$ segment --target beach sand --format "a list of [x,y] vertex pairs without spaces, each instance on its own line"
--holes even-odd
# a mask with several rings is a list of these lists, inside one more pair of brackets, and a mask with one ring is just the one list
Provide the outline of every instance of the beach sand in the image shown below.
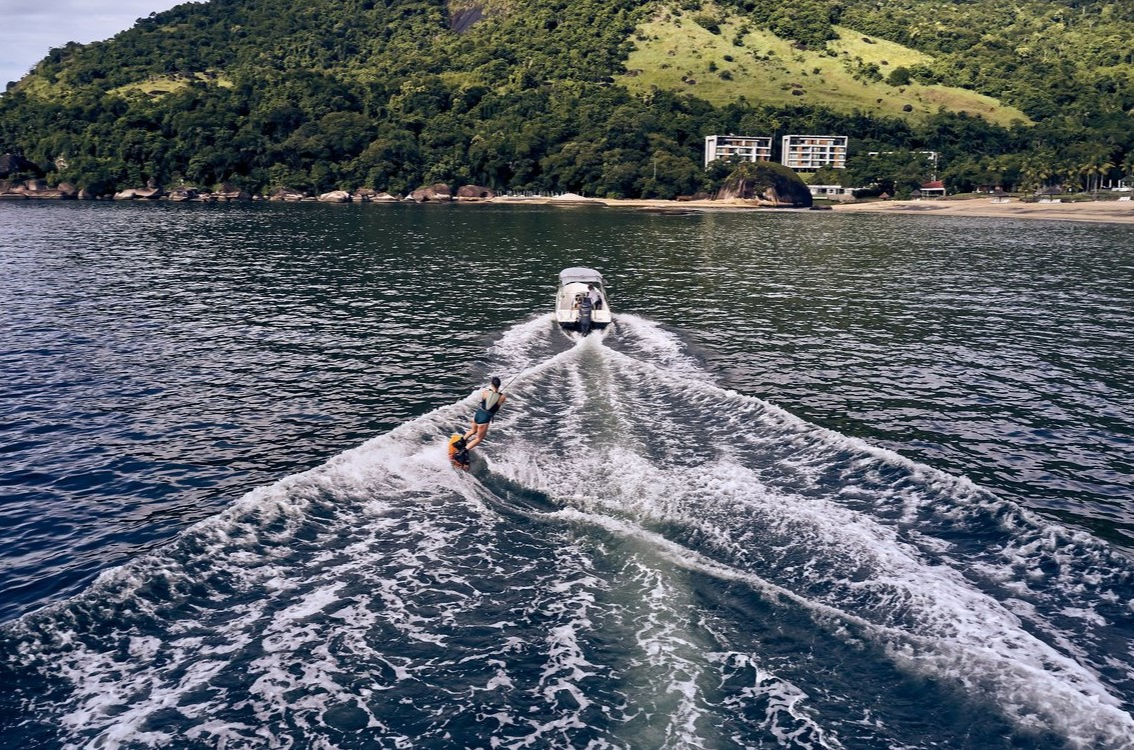
[[[1104,201],[1067,203],[1024,203],[1015,200],[1006,204],[993,204],[987,197],[962,200],[880,201],[834,204],[832,212],[869,212],[948,216],[1002,218],[1135,224],[1135,202]],[[643,209],[665,212],[755,210],[806,210],[802,209],[771,209],[751,201],[738,200],[720,201],[681,201],[644,199],[552,198],[519,198],[497,197],[485,202],[496,203],[521,203],[571,206],[594,205]]]
[[833,205],[833,211],[899,213],[945,216],[956,216],[1117,223],[1133,223],[1135,219],[1135,202],[1104,201],[1065,203],[1024,203],[1017,201],[993,204],[986,197],[964,200],[881,201]]

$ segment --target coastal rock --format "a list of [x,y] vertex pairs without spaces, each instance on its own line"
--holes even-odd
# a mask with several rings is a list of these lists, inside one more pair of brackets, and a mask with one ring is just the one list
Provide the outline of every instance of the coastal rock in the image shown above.
[[453,199],[452,191],[448,185],[443,183],[436,183],[431,186],[417,189],[411,193],[410,198],[416,202],[447,202]]
[[302,192],[286,187],[281,187],[274,191],[269,197],[269,201],[299,202],[305,197]]
[[352,201],[364,202],[371,202],[376,195],[376,190],[369,188],[358,188],[351,196]]
[[250,194],[237,186],[229,182],[225,182],[213,194],[217,200],[232,201],[246,201],[251,199]]
[[715,197],[718,200],[731,200],[735,199],[755,201],[759,204],[773,207],[810,208],[813,202],[811,194],[807,186],[794,171],[782,165],[764,161],[741,164],[724,180]]
[[0,181],[0,199],[9,200],[19,200],[34,199],[49,200],[74,199],[78,193],[72,185],[65,183],[56,188],[49,188],[45,180],[37,179],[20,182],[16,182],[5,180]]
[[27,198],[26,189],[22,184],[14,183],[5,180],[0,182],[0,199],[5,200],[24,200]]
[[159,187],[147,187],[145,188],[130,188],[122,190],[114,194],[113,199],[117,201],[134,200],[157,200],[165,195],[164,191]]
[[190,201],[198,198],[199,192],[195,187],[183,187],[175,189],[169,191],[168,197],[169,201],[178,202]]
[[337,190],[321,194],[318,199],[320,202],[337,203],[346,203],[351,201],[351,195],[347,191]]
[[372,197],[372,202],[397,202],[400,200],[398,198],[386,192],[382,192],[377,194]]
[[459,188],[456,196],[458,200],[488,200],[495,197],[495,192],[489,188],[475,185],[464,185]]
[[64,182],[59,184],[56,189],[61,193],[64,198],[70,199],[74,199],[78,198],[80,191],[71,183]]

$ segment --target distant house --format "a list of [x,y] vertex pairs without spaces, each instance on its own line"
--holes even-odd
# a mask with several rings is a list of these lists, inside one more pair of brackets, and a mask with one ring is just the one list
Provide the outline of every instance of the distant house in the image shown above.
[[921,185],[920,190],[921,197],[931,198],[942,197],[946,196],[946,190],[943,181],[939,180],[935,180]]
[[814,198],[821,198],[840,201],[854,199],[854,189],[837,185],[809,185],[809,190]]

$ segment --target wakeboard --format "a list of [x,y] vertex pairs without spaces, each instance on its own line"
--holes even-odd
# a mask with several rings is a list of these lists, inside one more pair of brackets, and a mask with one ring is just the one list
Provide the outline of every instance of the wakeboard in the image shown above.
[[448,444],[448,453],[449,459],[454,468],[460,470],[469,471],[471,463],[470,455],[466,445],[466,440],[462,434],[458,433],[454,433],[449,439]]

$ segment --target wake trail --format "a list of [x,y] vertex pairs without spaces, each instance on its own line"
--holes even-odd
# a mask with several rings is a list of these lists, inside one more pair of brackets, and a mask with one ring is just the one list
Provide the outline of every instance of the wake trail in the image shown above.
[[[596,519],[614,519],[655,539],[664,539],[694,557],[705,556],[810,608],[864,626],[895,662],[909,670],[955,680],[995,697],[1004,712],[1022,726],[1056,727],[1083,747],[1127,747],[1133,726],[1122,700],[1099,680],[1102,672],[1121,682],[1128,675],[1099,654],[1131,647],[1122,630],[1124,603],[1113,595],[1130,589],[1130,577],[1104,546],[1079,533],[1055,528],[964,480],[802,421],[768,403],[713,386],[657,327],[622,324],[620,332],[641,333],[646,342],[627,349],[654,353],[641,360],[596,341],[586,341],[526,386],[525,395],[541,407],[513,429],[492,469]],[[1046,556],[1046,575],[1034,575],[1037,554]],[[965,539],[968,528],[979,542]]]
[[[500,747],[564,746],[685,748],[745,745],[766,737],[788,747],[837,750],[863,721],[890,746],[920,746],[904,739],[922,719],[892,707],[884,717],[862,692],[867,683],[882,706],[903,705],[901,674],[918,675],[991,704],[1021,732],[1053,736],[1074,747],[1129,748],[1132,733],[1129,654],[1131,576],[1104,544],[1039,520],[966,481],[801,420],[765,401],[718,387],[677,335],[642,317],[620,315],[606,332],[585,337],[563,334],[542,314],[511,328],[490,348],[487,369],[509,381],[508,398],[468,474],[451,469],[444,437],[467,426],[479,389],[307,471],[246,494],[224,512],[189,528],[172,543],[105,573],[83,594],[0,627],[0,680],[24,687],[0,699],[0,717],[71,747],[249,746],[262,741],[299,747],[354,746],[362,727],[391,744],[444,743],[456,735]],[[947,738],[970,732],[959,724]]]

